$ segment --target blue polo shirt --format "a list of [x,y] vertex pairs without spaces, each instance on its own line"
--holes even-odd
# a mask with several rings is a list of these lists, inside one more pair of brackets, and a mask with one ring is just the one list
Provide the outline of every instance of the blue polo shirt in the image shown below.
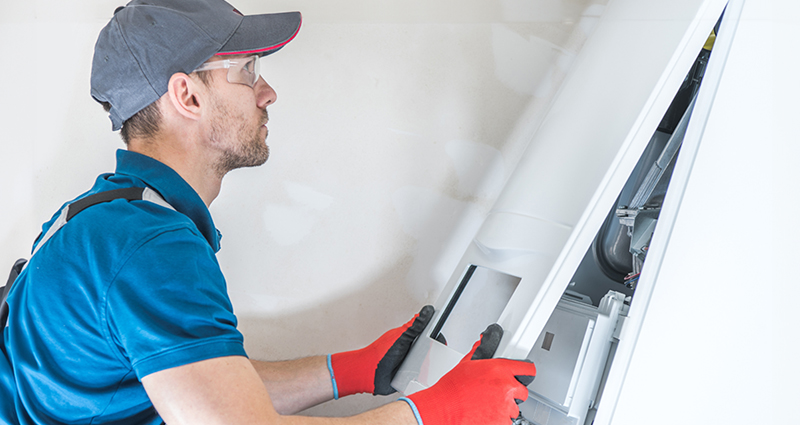
[[[0,359],[1,422],[28,424],[158,424],[162,423],[140,383],[144,376],[166,369],[220,356],[246,355],[223,277],[215,256],[219,248],[219,236],[206,205],[196,192],[171,168],[147,156],[123,150],[118,151],[116,173],[99,175],[93,188],[82,196],[124,187],[149,187],[157,191],[175,210],[146,201],[116,200],[90,207],[71,219],[33,256],[9,295],[9,320],[4,332],[5,359]],[[58,213],[42,227],[44,234],[57,218]],[[12,399],[17,418],[2,417],[11,414]]]

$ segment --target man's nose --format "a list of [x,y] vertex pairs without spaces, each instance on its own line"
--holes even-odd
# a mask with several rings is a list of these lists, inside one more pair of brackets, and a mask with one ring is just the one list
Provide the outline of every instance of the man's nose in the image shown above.
[[256,95],[257,104],[260,109],[263,109],[277,101],[277,95],[275,91],[261,76],[259,78],[254,86],[254,88]]

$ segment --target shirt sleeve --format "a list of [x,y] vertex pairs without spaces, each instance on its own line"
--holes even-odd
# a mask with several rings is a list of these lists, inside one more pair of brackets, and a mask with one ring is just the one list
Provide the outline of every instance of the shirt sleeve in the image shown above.
[[241,333],[237,329],[237,321],[228,295],[225,281],[214,254],[204,239],[188,229],[184,228],[161,233],[139,246],[128,259],[108,288],[105,314],[110,344],[115,345],[123,363],[128,361],[139,379],[158,371],[212,358],[235,355],[246,356]]

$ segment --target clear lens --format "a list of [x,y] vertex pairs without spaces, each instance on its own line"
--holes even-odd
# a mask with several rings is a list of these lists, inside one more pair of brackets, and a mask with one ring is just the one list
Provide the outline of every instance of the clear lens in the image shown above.
[[228,71],[228,81],[232,83],[238,83],[247,85],[253,87],[260,76],[259,71],[260,65],[259,56],[252,56],[242,60],[236,61],[235,65],[231,62],[231,67]]
[[227,60],[207,62],[198,67],[194,72],[208,71],[208,70],[224,68],[228,69],[227,76],[228,82],[242,84],[253,87],[260,76],[260,63],[259,56],[255,55],[237,60]]

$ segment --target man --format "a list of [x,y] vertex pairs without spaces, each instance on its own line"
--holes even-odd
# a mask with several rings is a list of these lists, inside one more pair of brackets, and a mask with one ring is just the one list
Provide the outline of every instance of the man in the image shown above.
[[[527,388],[517,379],[536,375],[533,364],[491,358],[502,331],[491,326],[461,363],[431,388],[352,418],[312,418],[288,416],[324,401],[356,393],[388,394],[394,391],[389,384],[410,345],[434,314],[428,306],[406,325],[390,331],[365,349],[283,362],[261,362],[248,359],[216,257],[220,238],[207,208],[219,193],[223,176],[232,169],[261,165],[268,159],[266,108],[276,101],[276,93],[258,74],[259,58],[278,51],[297,35],[301,20],[299,13],[244,16],[223,0],[135,0],[117,11],[97,40],[92,71],[92,96],[108,109],[114,131],[119,129],[128,149],[118,152],[116,173],[99,176],[94,187],[54,215],[35,244],[34,254],[8,294],[9,313],[0,356],[0,419],[7,423],[184,424],[314,423],[391,423],[436,425],[470,423],[507,423],[518,414],[515,401],[527,398]],[[100,202],[93,201],[109,193],[115,194]],[[119,194],[133,189],[137,196]]]

